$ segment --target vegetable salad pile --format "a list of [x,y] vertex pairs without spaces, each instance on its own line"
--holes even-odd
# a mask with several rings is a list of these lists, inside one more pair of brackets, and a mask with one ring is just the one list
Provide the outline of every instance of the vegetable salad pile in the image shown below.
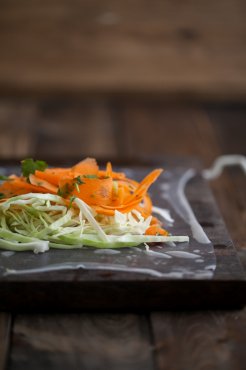
[[80,248],[85,245],[100,248],[111,248],[136,246],[142,243],[177,241],[188,241],[188,236],[171,236],[162,226],[160,221],[152,215],[152,202],[147,192],[149,187],[157,180],[163,169],[157,169],[148,174],[140,183],[127,177],[123,172],[114,172],[110,161],[107,165],[105,170],[100,170],[95,159],[87,158],[70,168],[49,168],[45,162],[26,159],[21,162],[22,175],[1,176],[0,193],[0,248],[17,251],[32,250],[36,253],[45,251],[51,248]]

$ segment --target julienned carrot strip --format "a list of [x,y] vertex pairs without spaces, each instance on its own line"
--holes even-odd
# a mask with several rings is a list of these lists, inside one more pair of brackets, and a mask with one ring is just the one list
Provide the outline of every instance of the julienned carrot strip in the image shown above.
[[106,166],[106,176],[112,177],[112,166],[111,162],[108,162]]
[[74,188],[72,192],[73,195],[81,199],[90,205],[96,205],[107,206],[112,203],[112,199],[113,195],[112,190],[113,186],[113,182],[112,178],[108,177],[103,179],[93,178],[82,178],[82,184],[78,184]]
[[[116,172],[112,171],[111,178],[112,176],[113,180],[124,180],[126,179],[126,175],[122,172]],[[98,173],[98,177],[102,178],[103,177],[107,177],[107,170],[99,170]]]
[[161,224],[160,219],[159,221],[156,217],[152,216],[151,222],[150,225],[161,226]]
[[96,160],[93,158],[85,158],[87,159],[83,160],[74,166],[72,167],[72,171],[77,172],[84,175],[97,175],[99,170]]
[[97,206],[93,207],[97,213],[107,215],[114,215],[116,209],[122,213],[126,213],[129,212],[134,209],[135,209],[139,202],[137,199],[136,201],[126,205],[122,204],[124,205],[114,207],[104,206]]
[[106,206],[100,205],[100,210],[98,210],[99,213],[102,212],[101,208],[104,208],[108,210],[114,210],[116,209],[122,212],[128,212],[141,202],[150,186],[156,179],[160,174],[163,170],[154,170],[147,176],[145,178],[139,185],[139,187],[132,193],[134,194],[129,195],[125,201],[124,204],[117,206]]
[[161,226],[154,225],[152,226],[151,226],[146,230],[145,234],[148,235],[160,235],[167,236],[168,234],[168,232],[160,227]]
[[0,185],[0,193],[4,194],[5,199],[6,198],[10,198],[14,196],[19,195],[26,194],[31,192],[40,193],[45,193],[49,192],[45,188],[27,183],[24,179],[20,178],[16,178],[11,181],[7,181]]
[[146,218],[152,214],[152,202],[149,196],[148,197],[147,193],[143,199],[143,200],[142,204],[137,205],[135,208],[136,210],[140,212],[142,216]]
[[163,170],[161,169],[156,169],[146,176],[140,183],[138,187],[133,193],[126,201],[127,202],[139,196],[140,197],[142,198],[146,193],[153,182],[155,182]]
[[44,171],[35,170],[35,176],[48,182],[56,186],[58,186],[60,179],[65,176],[73,176],[73,173],[70,168],[49,168]]
[[58,187],[52,184],[47,181],[40,178],[32,174],[30,174],[29,177],[30,183],[33,185],[42,187],[46,189],[50,192],[56,194],[57,194],[58,190]]

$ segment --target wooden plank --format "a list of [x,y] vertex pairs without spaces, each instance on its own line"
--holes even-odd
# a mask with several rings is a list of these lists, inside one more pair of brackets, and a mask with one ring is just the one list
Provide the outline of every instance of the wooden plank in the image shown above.
[[125,315],[117,314],[83,314],[71,315],[45,315],[17,316],[15,322],[13,330],[13,342],[11,354],[9,370],[40,370],[44,368],[48,370],[57,369],[69,369],[98,370],[102,369],[133,370],[153,370],[152,353],[152,349],[149,337],[148,324],[146,316],[129,314]]
[[245,124],[246,120],[246,111],[245,106],[241,105],[236,105],[230,104],[227,106],[209,106],[203,107],[206,111],[210,121],[213,125],[214,129],[214,135],[216,136],[220,146],[224,153],[229,154],[233,154],[237,153],[246,155],[245,139],[246,135],[246,128]]
[[173,97],[185,99],[240,99],[245,101],[246,85],[245,71],[246,55],[244,46],[245,30],[245,2],[241,0],[222,0],[213,2],[190,0],[182,4],[176,1],[153,1],[149,7],[140,0],[134,2],[130,1],[118,2],[111,0],[98,1],[40,0],[33,4],[27,0],[21,1],[1,1],[0,22],[1,26],[0,41],[1,45],[0,80],[2,94],[21,92],[52,94],[57,93],[88,93],[92,92],[123,93],[159,93],[168,98]]
[[11,315],[7,313],[0,312],[0,370],[5,370],[6,367],[9,350],[10,341],[11,323]]
[[191,370],[209,369],[220,370],[228,369],[241,370],[245,369],[246,357],[245,349],[246,335],[246,309],[241,311],[223,312],[212,312],[178,313],[155,313],[151,314],[153,326],[153,335],[155,343],[154,348],[156,356],[157,370],[167,370],[171,368],[174,370],[184,369]]
[[46,101],[42,100],[20,99],[21,100],[0,99],[0,124],[1,128],[0,145],[0,158],[15,158],[22,159],[29,156],[44,159],[49,158],[49,159],[62,157],[68,159],[72,157],[80,159],[86,156],[90,155],[97,158],[103,157],[114,158],[116,154],[115,130],[111,115],[109,104],[103,100],[67,101],[56,99]]
[[[200,158],[205,166],[210,165],[216,157],[222,154],[217,137],[216,137],[213,125],[207,114],[206,110],[196,106],[185,106],[179,105],[171,106],[157,102],[146,102],[145,104],[141,102],[131,103],[126,102],[125,104],[121,104],[115,111],[115,120],[119,123],[122,132],[120,137],[123,137],[122,150],[126,156],[152,157],[168,155],[179,156],[196,156]],[[209,142],[209,145],[204,144]]]
[[[80,158],[84,155],[92,155],[98,157],[110,158],[118,156],[133,157],[152,157],[164,155],[195,155],[201,158],[205,166],[210,166],[214,159],[220,154],[237,152],[237,144],[240,148],[239,152],[244,153],[244,134],[245,109],[238,107],[228,109],[221,107],[216,109],[194,106],[183,106],[179,104],[169,106],[158,101],[136,101],[124,100],[120,103],[116,101],[99,99],[71,100],[54,99],[42,100],[22,99],[18,101],[7,99],[0,99],[0,122],[2,129],[0,152],[1,158],[33,156],[52,158],[64,157],[69,158],[75,157]],[[210,142],[209,146],[203,144]],[[22,129],[18,131],[20,124]]]
[[35,134],[34,129],[37,118],[37,104],[34,102],[30,103],[21,100],[19,101],[1,99],[0,104],[0,125],[1,129],[0,142],[0,157],[3,158],[15,157],[20,158],[24,158],[29,155],[33,155],[35,146]]
[[94,101],[71,101],[52,100],[45,102],[40,102],[39,108],[40,110],[37,132],[37,142],[35,150],[38,157],[43,158],[61,157],[66,158],[73,157],[82,158],[89,155],[96,158],[105,157],[111,158],[115,156],[116,152],[113,123],[110,114],[110,110],[108,105],[104,100]]

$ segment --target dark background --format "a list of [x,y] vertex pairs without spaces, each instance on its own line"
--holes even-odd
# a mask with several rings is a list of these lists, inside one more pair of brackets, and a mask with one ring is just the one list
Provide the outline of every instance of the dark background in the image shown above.
[[[246,155],[246,2],[242,0],[152,0],[0,0],[0,159],[2,164],[11,159],[18,161],[26,157],[57,161],[78,160],[88,155],[117,161],[121,157],[127,160],[160,158],[166,155],[198,156],[204,167],[209,167],[218,155],[235,153]],[[8,360],[8,369],[20,370],[24,368],[47,369],[68,368],[103,369],[151,370],[155,367],[159,369],[226,369],[245,370],[246,309],[230,312],[153,312],[146,315],[132,314],[27,315],[0,313],[0,370]],[[245,177],[240,168],[229,168],[219,179],[209,182],[242,262],[246,269],[246,210]]]
[[246,4],[244,0],[223,0],[211,1],[199,0],[147,1],[79,0],[0,0],[0,158],[35,156],[41,158],[60,157],[82,157],[86,155],[109,158],[174,154],[198,155],[205,165],[210,165],[217,155],[236,152],[245,153],[246,95],[246,24],[245,20]]

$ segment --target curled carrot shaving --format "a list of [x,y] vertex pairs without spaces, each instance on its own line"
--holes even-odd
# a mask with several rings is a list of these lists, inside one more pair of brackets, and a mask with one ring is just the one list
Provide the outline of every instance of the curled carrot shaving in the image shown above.
[[31,184],[27,182],[24,178],[13,175],[14,176],[10,176],[10,181],[7,181],[0,185],[0,193],[4,195],[4,198],[10,198],[14,196],[25,194],[33,192],[40,193],[47,193],[48,191],[44,187]]
[[106,168],[106,176],[112,177],[112,167],[111,162],[108,162]]
[[87,159],[83,160],[74,166],[72,167],[72,171],[86,175],[97,175],[99,170],[96,160],[93,158],[85,158]]
[[70,196],[70,195],[75,196],[81,199],[91,206],[97,205],[106,206],[110,204],[112,199],[112,193],[113,181],[111,177],[101,179],[92,177],[93,178],[89,178],[81,176],[77,176],[74,178],[62,178],[59,183],[59,189],[61,189],[61,195],[66,198]]
[[[152,202],[147,192],[150,186],[155,182],[162,172],[162,169],[156,169],[151,172],[140,182],[127,178],[124,172],[114,172],[110,162],[107,163],[105,170],[99,170],[98,164],[94,158],[87,158],[69,168],[45,168],[35,167],[33,171],[27,175],[19,176],[12,175],[0,185],[1,199],[7,199],[14,196],[32,192],[41,193],[51,193],[61,195],[68,203],[72,197],[77,197],[83,200],[99,214],[113,216],[116,210],[124,213],[131,212],[134,208],[145,218],[149,217],[152,213]],[[161,228],[161,224],[156,218],[152,217],[151,225],[146,232],[147,235],[153,235],[158,234],[167,236],[167,232]],[[31,164],[36,166],[35,162],[31,160]]]
[[60,179],[64,177],[65,176],[73,176],[73,171],[72,173],[71,169],[65,168],[49,168],[44,171],[35,170],[35,176],[36,176],[40,179],[47,181],[52,184],[56,186],[58,186]]
[[152,225],[154,226],[150,226],[146,231],[145,234],[148,235],[160,235],[167,236],[168,234],[168,232],[160,227],[155,225]]
[[39,178],[36,176],[32,174],[29,175],[29,180],[31,184],[37,186],[42,187],[48,190],[49,192],[54,193],[56,194],[58,190],[58,187],[54,185],[43,179]]

